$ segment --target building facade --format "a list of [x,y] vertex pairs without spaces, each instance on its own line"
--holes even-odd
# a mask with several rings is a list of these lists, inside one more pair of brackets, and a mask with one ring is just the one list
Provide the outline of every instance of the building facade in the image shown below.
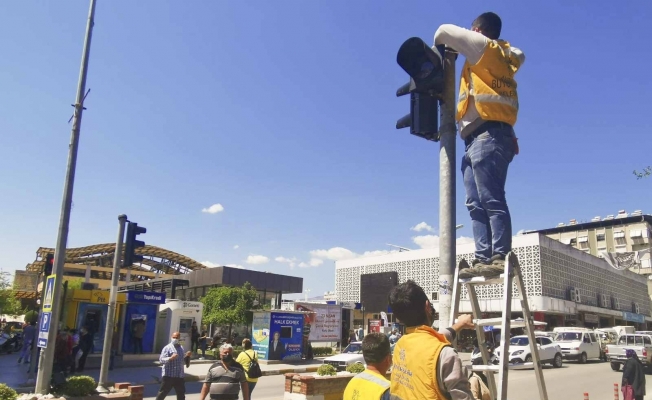
[[[548,327],[575,325],[591,327],[639,324],[638,328],[647,328],[647,322],[652,322],[651,306],[645,277],[626,271],[614,270],[602,259],[537,233],[514,237],[513,248],[520,261],[530,306],[537,320],[548,322]],[[360,278],[362,274],[396,271],[398,275],[398,284],[412,279],[423,288],[437,309],[439,294],[438,290],[439,264],[438,249],[422,249],[379,256],[346,260],[336,262],[336,295],[339,302],[360,302]],[[478,296],[482,310],[490,316],[502,314],[503,284],[478,286]],[[473,259],[474,243],[457,245],[457,261]],[[520,297],[514,284],[514,297],[512,308],[516,318],[520,313]],[[471,312],[470,304],[463,290],[460,308],[461,312]],[[365,325],[368,319],[385,310],[366,310],[363,317]]]
[[594,256],[602,258],[602,252],[610,252],[615,253],[641,251],[648,251],[641,256],[641,266],[630,270],[640,274],[652,275],[652,267],[650,249],[652,249],[652,215],[644,215],[639,211],[629,214],[622,210],[616,215],[610,215],[602,219],[598,216],[593,218],[590,222],[582,223],[572,220],[568,224],[560,223],[557,227],[536,231],[541,234]]

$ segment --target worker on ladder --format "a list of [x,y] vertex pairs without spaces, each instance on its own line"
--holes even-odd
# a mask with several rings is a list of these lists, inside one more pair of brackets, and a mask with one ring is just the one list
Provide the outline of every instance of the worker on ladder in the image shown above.
[[446,399],[459,400],[473,400],[468,380],[457,352],[451,347],[450,342],[455,339],[457,332],[462,329],[473,329],[474,325],[470,315],[461,315],[452,327],[437,332],[431,326],[435,319],[435,310],[422,288],[413,281],[409,280],[391,289],[389,296],[389,304],[395,317],[406,326],[405,334],[396,343],[392,357],[393,365],[390,388],[390,400],[442,400]]
[[460,271],[460,279],[467,279],[477,276],[494,277],[504,272],[506,255],[511,251],[512,230],[511,219],[505,196],[505,188],[508,166],[519,150],[513,127],[517,119],[518,107],[518,98],[514,76],[524,61],[523,53],[506,41],[499,39],[502,26],[501,18],[494,13],[488,12],[480,15],[473,23],[470,30],[449,24],[441,25],[435,34],[435,45],[445,45],[457,51],[466,58],[462,71],[456,117],[459,125],[460,135],[465,143],[465,153],[461,163],[466,195],[466,204],[471,216],[476,249],[471,268]]

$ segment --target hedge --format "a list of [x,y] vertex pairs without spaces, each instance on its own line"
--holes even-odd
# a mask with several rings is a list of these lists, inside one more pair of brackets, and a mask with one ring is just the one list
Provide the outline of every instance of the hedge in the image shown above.
[[355,374],[363,372],[365,369],[364,365],[360,363],[357,363],[347,366],[346,371],[351,373],[355,373]]
[[330,355],[333,353],[333,349],[330,347],[313,347],[313,355],[316,356]]
[[3,383],[0,383],[0,400],[15,400],[18,396],[17,392],[14,389]]
[[88,376],[72,376],[67,379],[66,383],[62,386],[61,390],[62,394],[72,397],[80,397],[87,396],[94,393],[97,386],[96,381],[92,377]]
[[323,376],[333,376],[337,375],[337,371],[335,367],[329,364],[323,364],[318,368],[317,373],[318,375]]

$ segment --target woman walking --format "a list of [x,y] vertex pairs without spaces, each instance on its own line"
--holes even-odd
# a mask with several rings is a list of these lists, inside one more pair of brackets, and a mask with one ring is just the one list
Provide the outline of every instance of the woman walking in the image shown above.
[[646,380],[644,368],[634,349],[627,349],[626,354],[627,360],[624,366],[622,381],[622,391],[624,400],[643,400],[646,393],[645,388]]
[[249,373],[252,362],[257,359],[256,352],[252,348],[252,344],[251,340],[245,338],[242,342],[243,350],[238,356],[236,362],[240,364],[244,369],[248,386],[250,399],[251,399],[251,395],[257,383],[258,378],[250,378]]

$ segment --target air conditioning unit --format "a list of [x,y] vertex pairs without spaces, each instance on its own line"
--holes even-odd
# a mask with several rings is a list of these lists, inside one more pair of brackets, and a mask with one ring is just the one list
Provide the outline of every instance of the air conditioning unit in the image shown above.
[[602,308],[611,308],[611,301],[609,296],[604,294],[600,294],[599,297],[599,303]]
[[618,298],[616,297],[612,297],[612,308],[615,310],[620,310],[620,303]]
[[638,303],[634,302],[632,304],[632,312],[636,314],[640,314],[640,309]]
[[573,287],[572,286],[569,290],[569,300],[577,303],[581,303],[581,294],[579,288]]

